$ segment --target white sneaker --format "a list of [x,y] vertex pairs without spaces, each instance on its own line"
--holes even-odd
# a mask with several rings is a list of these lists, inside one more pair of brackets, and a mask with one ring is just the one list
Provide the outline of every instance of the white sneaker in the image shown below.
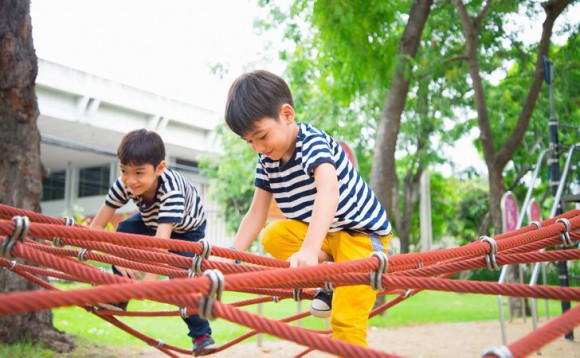
[[332,304],[333,292],[330,292],[322,288],[320,288],[317,293],[314,297],[311,303],[310,309],[310,313],[314,316],[320,318],[326,318],[330,317],[332,308]]

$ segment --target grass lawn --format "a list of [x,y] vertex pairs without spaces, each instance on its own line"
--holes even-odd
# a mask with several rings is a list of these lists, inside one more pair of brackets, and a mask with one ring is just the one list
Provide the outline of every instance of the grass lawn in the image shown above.
[[[392,308],[384,314],[371,319],[369,326],[382,327],[442,322],[485,321],[498,319],[498,296],[450,293],[430,291],[423,291]],[[59,329],[75,336],[85,345],[95,344],[113,346],[146,346],[146,344],[83,309],[75,307],[54,309],[54,325]],[[191,341],[187,335],[186,325],[178,316],[172,317],[118,317],[121,321],[149,336],[169,344],[185,348],[191,348]],[[262,315],[269,318],[278,319],[297,314],[300,305],[302,311],[309,309],[310,300],[299,304],[288,299],[277,303],[267,303],[262,305]],[[218,318],[211,322],[213,336],[218,344],[223,344],[251,330]],[[21,357],[25,356],[48,357],[52,356],[51,352],[26,345],[0,347],[0,357]],[[130,311],[176,310],[174,306],[146,300],[132,300],[129,305]],[[298,323],[303,327],[321,329],[326,328],[328,323],[324,320],[309,317]],[[225,292],[222,301],[229,303],[255,297],[254,295]],[[560,314],[560,303],[556,301],[549,301],[550,317]],[[59,288],[64,289],[81,288],[82,284],[59,284]],[[541,300],[538,304],[540,315],[545,316],[545,301]],[[256,304],[245,309],[255,314],[258,308]],[[504,306],[507,307],[508,298],[504,297]],[[276,339],[266,335],[264,339]],[[508,314],[506,308],[505,313],[506,320]],[[249,340],[256,340],[255,336]]]

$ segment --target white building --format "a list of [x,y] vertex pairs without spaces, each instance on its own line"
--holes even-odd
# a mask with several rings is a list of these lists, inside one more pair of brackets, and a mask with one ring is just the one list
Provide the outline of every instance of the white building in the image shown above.
[[[161,135],[165,143],[168,166],[178,170],[194,183],[202,197],[208,218],[206,237],[219,245],[225,245],[225,224],[219,213],[219,208],[210,200],[207,179],[199,175],[197,164],[201,155],[217,159],[219,155],[219,149],[214,130],[222,119],[221,114],[190,104],[181,102],[48,61],[39,58],[39,71],[36,82],[36,91],[40,112],[38,123],[41,135],[41,160],[51,175],[44,181],[41,205],[44,214],[55,216],[82,214],[94,215],[103,203],[109,186],[120,175],[116,153],[117,147],[124,134],[133,129],[144,128],[155,131]],[[137,209],[132,203],[117,211],[125,216]]]

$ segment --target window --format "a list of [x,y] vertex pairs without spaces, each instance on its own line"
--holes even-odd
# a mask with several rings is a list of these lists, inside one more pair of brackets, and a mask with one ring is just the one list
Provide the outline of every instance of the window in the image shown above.
[[175,159],[175,164],[173,167],[176,169],[194,173],[199,173],[198,163],[197,161],[189,160],[178,158]]
[[110,180],[110,165],[105,166],[85,168],[79,170],[79,178],[78,197],[83,197],[101,195],[107,194],[111,183]]
[[43,187],[42,196],[41,201],[63,200],[65,197],[66,171],[59,171],[50,174],[48,178],[44,179],[42,183]]

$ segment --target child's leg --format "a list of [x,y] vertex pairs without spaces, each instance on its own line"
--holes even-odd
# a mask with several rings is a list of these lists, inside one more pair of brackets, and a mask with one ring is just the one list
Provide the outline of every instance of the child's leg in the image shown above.
[[[155,231],[146,226],[143,221],[140,212],[133,215],[119,223],[116,231],[123,233],[138,234],[154,236]],[[112,303],[112,305],[117,307],[123,310],[127,309],[128,302],[122,302]],[[111,267],[113,274],[120,276],[122,276],[121,272],[113,265]]]
[[[374,305],[376,299],[377,291],[372,290],[369,285],[357,285],[353,286],[342,286],[335,289],[332,305],[331,325],[333,330],[333,338],[345,341],[362,346],[366,346],[368,316]],[[329,234],[329,241],[331,248],[331,253],[336,263],[356,259],[368,258],[373,251],[381,250],[388,253],[388,238],[379,239],[377,238],[372,238],[365,234],[358,234],[343,231],[335,233]]]
[[[208,320],[202,319],[197,313],[184,318],[182,317],[183,321],[187,324],[189,332],[188,335],[193,339],[199,338],[207,334],[211,336],[212,331]],[[197,242],[205,237],[205,232],[206,222],[195,231],[189,232],[183,234],[175,233],[172,234],[171,238],[181,240],[193,242]],[[186,257],[193,257],[196,255],[191,252],[171,251],[170,252]]]
[[[276,220],[267,225],[263,232],[262,240],[263,249],[277,259],[282,260],[287,260],[290,256],[299,251],[301,247],[308,228],[308,224],[300,221],[299,220]],[[328,244],[325,239],[322,246],[322,250],[319,256],[319,261],[326,261],[330,258],[330,254]]]

